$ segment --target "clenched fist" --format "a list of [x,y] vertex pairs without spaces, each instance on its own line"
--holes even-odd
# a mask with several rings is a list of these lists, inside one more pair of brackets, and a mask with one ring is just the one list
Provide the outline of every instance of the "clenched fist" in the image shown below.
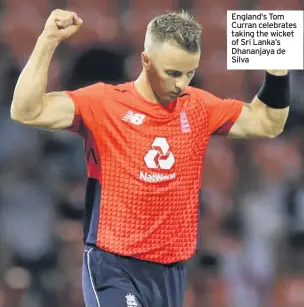
[[53,11],[47,20],[44,30],[42,34],[45,37],[59,42],[68,38],[78,31],[83,22],[82,19],[78,17],[76,13],[68,11],[58,9]]

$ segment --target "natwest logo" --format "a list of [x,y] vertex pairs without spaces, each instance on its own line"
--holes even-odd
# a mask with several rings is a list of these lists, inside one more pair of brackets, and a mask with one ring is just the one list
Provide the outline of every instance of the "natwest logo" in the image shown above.
[[155,169],[159,168],[164,170],[168,170],[172,167],[175,162],[175,159],[173,153],[169,151],[169,146],[167,140],[163,137],[156,137],[152,145],[152,149],[148,151],[144,158],[145,163],[148,168]]
[[[144,158],[145,163],[148,168],[156,170],[158,169],[163,170],[170,170],[175,162],[175,158],[173,154],[169,149],[169,145],[165,137],[156,137],[152,144],[151,149],[147,153]],[[140,172],[140,180],[147,182],[154,183],[168,181],[176,179],[176,173],[168,173],[164,174],[160,173],[154,173]]]
[[140,180],[147,182],[155,183],[159,182],[168,181],[176,178],[176,173],[168,174],[170,175],[162,174],[150,174],[146,172],[140,172]]

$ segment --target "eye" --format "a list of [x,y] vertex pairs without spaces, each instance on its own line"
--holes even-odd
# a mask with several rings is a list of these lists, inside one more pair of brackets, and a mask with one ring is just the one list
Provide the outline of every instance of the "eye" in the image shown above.
[[173,70],[167,70],[166,72],[168,76],[176,78],[180,77],[182,74],[181,72]]
[[188,79],[189,78],[192,78],[194,76],[195,72],[195,70],[192,71],[187,74]]

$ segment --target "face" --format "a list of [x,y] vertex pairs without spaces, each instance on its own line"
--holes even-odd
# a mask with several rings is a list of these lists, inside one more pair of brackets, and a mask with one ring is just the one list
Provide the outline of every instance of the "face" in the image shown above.
[[143,53],[142,58],[144,69],[145,70],[152,89],[155,95],[160,101],[165,102],[176,99],[180,96],[189,84],[194,76],[195,72],[198,67],[200,58],[200,52],[194,53],[189,53],[169,43],[163,43],[156,46],[155,51],[148,54]]

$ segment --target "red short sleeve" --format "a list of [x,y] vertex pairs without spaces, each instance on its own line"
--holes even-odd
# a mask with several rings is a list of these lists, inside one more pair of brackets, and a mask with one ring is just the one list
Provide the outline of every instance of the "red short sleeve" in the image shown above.
[[219,134],[228,134],[231,128],[238,118],[241,113],[243,106],[243,102],[239,100],[231,99],[221,99],[210,93],[205,91],[199,90],[200,97],[207,108],[208,113],[209,127],[209,131],[210,135]]
[[103,97],[105,90],[105,84],[101,83],[97,83],[92,85],[85,87],[72,91],[64,91],[72,100],[75,106],[75,114],[73,122],[71,126],[67,130],[74,132],[78,134],[83,135],[86,128],[88,122],[92,121],[92,117],[94,105],[98,104]]

